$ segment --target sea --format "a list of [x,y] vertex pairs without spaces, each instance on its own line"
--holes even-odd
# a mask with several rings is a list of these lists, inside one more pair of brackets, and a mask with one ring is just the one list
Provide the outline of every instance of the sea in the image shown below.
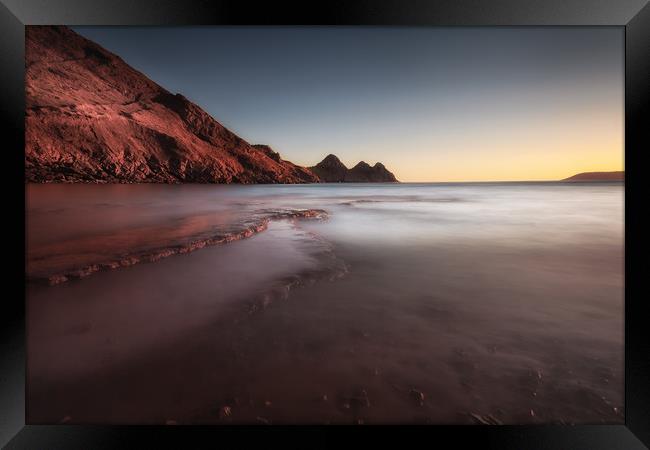
[[403,423],[448,424],[624,424],[624,183],[617,183],[514,182],[510,183],[414,183],[278,185],[26,184],[27,423],[132,424],[376,424]]

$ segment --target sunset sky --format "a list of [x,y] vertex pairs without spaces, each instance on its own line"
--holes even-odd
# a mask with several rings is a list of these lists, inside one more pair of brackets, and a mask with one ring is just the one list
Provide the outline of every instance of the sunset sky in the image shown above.
[[623,92],[624,37],[622,28],[541,28],[255,27],[73,27],[76,31],[108,49],[170,91],[182,93],[248,142],[269,144],[286,159],[310,167],[332,152],[350,167],[362,160],[372,164],[380,160],[402,181],[490,181],[562,179],[579,172],[623,170],[624,103]]

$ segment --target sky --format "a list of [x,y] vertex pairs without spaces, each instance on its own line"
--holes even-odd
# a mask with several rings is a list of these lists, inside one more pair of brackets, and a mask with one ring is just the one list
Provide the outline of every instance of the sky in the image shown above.
[[350,168],[361,160],[371,164],[380,161],[403,182],[558,180],[580,172],[624,170],[624,29],[609,27],[451,28],[413,27],[210,27],[72,27],[76,31],[122,57],[126,62],[168,90],[181,93],[249,143],[270,145],[285,159],[304,166],[314,165],[332,152]]

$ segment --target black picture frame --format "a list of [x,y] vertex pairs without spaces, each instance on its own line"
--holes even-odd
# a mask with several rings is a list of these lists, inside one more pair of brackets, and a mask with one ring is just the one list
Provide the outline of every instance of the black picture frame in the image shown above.
[[[450,442],[453,448],[466,446],[506,449],[640,449],[650,447],[650,348],[646,324],[648,309],[644,283],[644,233],[648,228],[643,212],[646,201],[641,191],[644,180],[643,153],[650,150],[648,118],[650,81],[650,6],[647,0],[546,0],[459,0],[443,1],[421,0],[319,0],[300,3],[280,1],[254,2],[187,0],[49,0],[0,0],[0,111],[5,131],[2,135],[4,197],[12,201],[6,212],[4,290],[1,302],[0,357],[0,444],[9,449],[110,448],[187,448],[226,445],[226,439],[236,439],[240,446],[254,438],[280,440],[282,445],[309,446],[335,446],[347,444],[351,438],[361,439],[364,446],[370,443],[428,445]],[[58,25],[388,25],[411,26],[616,26],[625,28],[625,249],[625,425],[533,426],[321,427],[211,427],[25,425],[24,238],[25,234],[24,159],[24,25]]]

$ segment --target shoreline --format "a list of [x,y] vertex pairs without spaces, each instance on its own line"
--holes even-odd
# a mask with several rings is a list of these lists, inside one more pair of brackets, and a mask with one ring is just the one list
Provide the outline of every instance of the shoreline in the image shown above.
[[85,278],[97,272],[128,267],[141,263],[152,263],[171,256],[190,253],[203,248],[237,241],[251,237],[266,230],[271,221],[307,219],[326,220],[329,214],[323,209],[297,209],[282,211],[271,211],[269,215],[261,218],[258,222],[251,224],[244,223],[244,228],[230,232],[220,233],[214,236],[193,240],[187,243],[126,254],[118,258],[85,265],[49,274],[37,275],[27,275],[26,279],[28,283],[41,284],[53,286],[75,279]]

